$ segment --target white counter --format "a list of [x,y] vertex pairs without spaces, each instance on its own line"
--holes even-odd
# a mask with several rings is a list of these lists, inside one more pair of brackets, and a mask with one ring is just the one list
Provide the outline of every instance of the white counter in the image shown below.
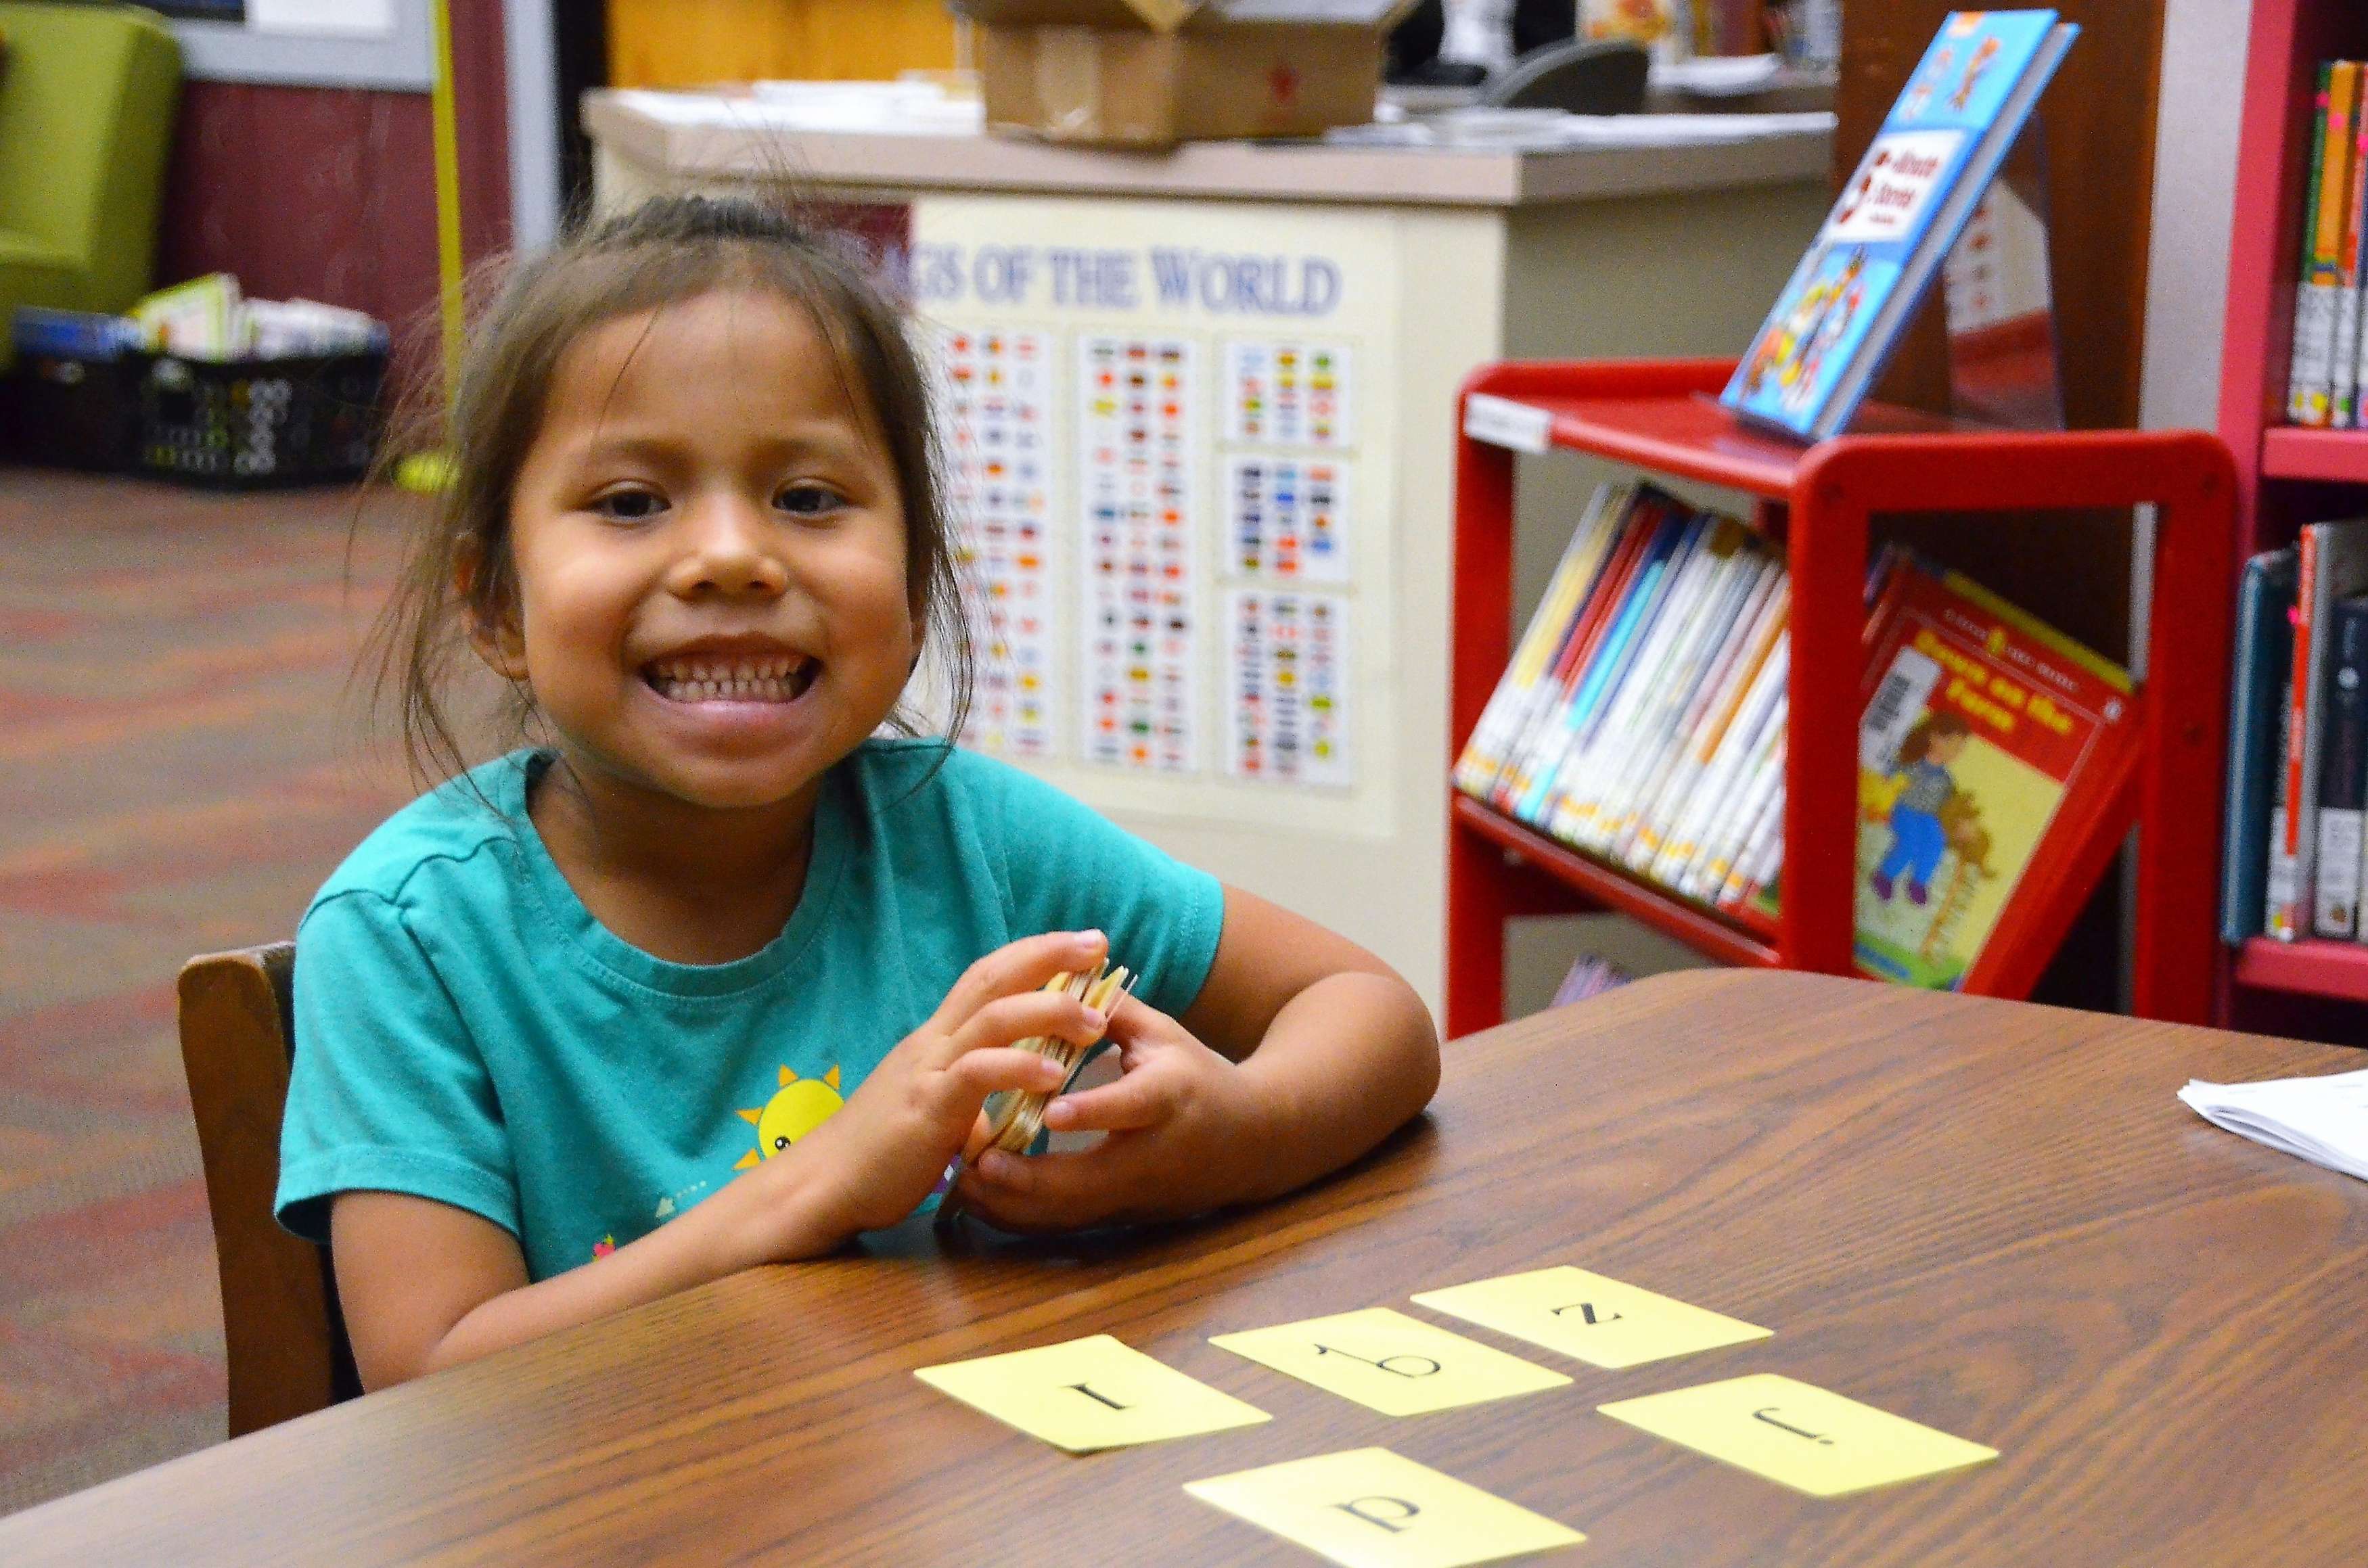
[[1831,131],[1806,129],[1741,142],[1526,152],[1346,147],[1311,143],[1201,142],[1160,153],[1119,153],[997,136],[785,131],[770,122],[762,100],[717,95],[610,90],[586,95],[583,122],[603,155],[636,168],[710,180],[770,179],[783,175],[834,188],[1023,192],[1274,201],[1499,208],[1637,195],[1827,181],[1831,161]]

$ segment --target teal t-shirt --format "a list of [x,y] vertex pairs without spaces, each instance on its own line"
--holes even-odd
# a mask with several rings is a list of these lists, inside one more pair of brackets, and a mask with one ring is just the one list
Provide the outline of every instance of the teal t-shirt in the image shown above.
[[1007,943],[1044,930],[1102,928],[1115,960],[1141,972],[1136,993],[1158,1010],[1179,1015],[1196,997],[1213,960],[1223,919],[1222,886],[1016,768],[931,741],[873,740],[831,771],[818,804],[811,864],[799,903],[780,936],[749,958],[710,967],[661,960],[598,924],[554,865],[525,810],[528,787],[547,759],[522,751],[474,771],[484,799],[459,781],[414,801],[366,838],[317,894],[300,926],[294,979],[295,1053],[283,1128],[278,1216],[296,1234],[325,1241],[330,1196],[357,1188],[412,1193],[473,1211],[518,1236],[532,1278],[548,1278],[630,1242],[706,1198],[839,1106],[899,1040],[928,1019],[971,962]]

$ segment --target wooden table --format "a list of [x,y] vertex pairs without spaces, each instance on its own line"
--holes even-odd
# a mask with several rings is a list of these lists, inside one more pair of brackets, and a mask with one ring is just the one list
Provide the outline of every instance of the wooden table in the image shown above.
[[[2368,1550],[2368,1187],[2209,1128],[2172,1097],[2186,1077],[2252,1078],[2359,1066],[2344,1050],[1787,974],[1726,972],[1668,977],[1454,1044],[1432,1116],[1358,1169],[1294,1200],[1218,1222],[1102,1244],[990,1244],[760,1271],[175,1462],[0,1522],[0,1562],[1310,1562],[1315,1560],[1185,1495],[1182,1483],[1276,1460],[1380,1443],[1588,1532],[1569,1564],[2359,1563]],[[1612,1373],[1497,1341],[1574,1375],[1570,1389],[1409,1419],[1391,1420],[1207,1346],[1207,1335],[1406,1299],[1411,1290],[1561,1262],[1577,1264],[1775,1328],[1773,1339]],[[2002,1450],[1996,1463],[1840,1500],[1813,1501],[1594,1414],[1600,1402],[1766,1369],[1793,1375]],[[1081,1459],[1064,1456],[918,1384],[913,1368],[1105,1331],[1273,1414],[1269,1425]]]

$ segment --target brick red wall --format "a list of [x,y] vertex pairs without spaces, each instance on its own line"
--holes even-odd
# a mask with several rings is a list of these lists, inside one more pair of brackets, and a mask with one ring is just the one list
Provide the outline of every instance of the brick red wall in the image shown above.
[[[306,297],[371,312],[404,334],[433,314],[438,285],[431,102],[427,94],[192,81],[185,84],[165,195],[158,262],[160,285],[220,269],[237,274],[249,295],[268,298]],[[500,0],[451,0],[463,251],[472,261],[507,245],[509,238],[508,156]]]

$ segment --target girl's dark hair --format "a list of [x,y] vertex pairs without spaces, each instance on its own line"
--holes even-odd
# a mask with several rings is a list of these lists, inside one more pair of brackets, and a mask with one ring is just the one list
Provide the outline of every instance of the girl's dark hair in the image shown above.
[[1917,722],[1901,743],[1897,755],[1901,765],[1909,766],[1923,761],[1929,755],[1931,744],[1936,740],[1970,735],[1971,727],[1967,721],[1956,713],[1944,710],[1928,715]]
[[[563,355],[585,333],[610,320],[658,310],[721,289],[770,292],[805,311],[830,348],[843,387],[891,461],[902,499],[909,599],[944,688],[948,733],[958,733],[969,710],[973,661],[939,470],[928,380],[901,310],[870,277],[861,256],[845,236],[804,223],[791,212],[744,198],[660,197],[620,215],[579,224],[546,252],[495,264],[491,301],[476,316],[448,415],[432,377],[420,377],[382,462],[389,468],[405,452],[443,446],[450,479],[415,538],[393,596],[380,618],[364,659],[375,665],[373,704],[396,710],[412,767],[430,783],[457,776],[468,763],[445,697],[457,665],[470,657],[468,631],[515,611],[517,586],[508,530],[512,489],[542,422],[547,392]],[[533,720],[531,693],[515,684],[513,722],[522,734]],[[919,733],[917,718],[900,708],[890,722],[905,733]],[[458,586],[458,568],[469,559],[477,562],[467,594]]]

